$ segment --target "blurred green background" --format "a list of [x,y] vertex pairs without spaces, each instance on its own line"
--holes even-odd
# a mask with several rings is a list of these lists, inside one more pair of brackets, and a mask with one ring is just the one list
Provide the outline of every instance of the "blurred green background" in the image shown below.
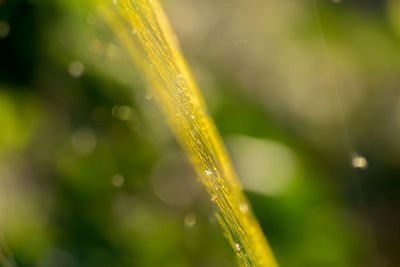
[[[400,0],[310,0],[306,1],[166,0],[163,3],[214,119],[228,148],[250,201],[281,266],[400,266],[400,256]],[[68,0],[0,0],[0,254],[17,266],[59,266],[236,266],[233,252],[224,238],[214,216],[215,212],[185,156],[171,135],[154,99],[147,92],[141,76],[90,1]]]

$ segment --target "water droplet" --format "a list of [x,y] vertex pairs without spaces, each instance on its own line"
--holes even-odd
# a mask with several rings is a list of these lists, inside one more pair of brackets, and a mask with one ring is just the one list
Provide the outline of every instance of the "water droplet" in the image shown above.
[[118,1],[117,0],[113,0],[113,4],[116,5],[118,4]]
[[191,118],[194,119],[196,117],[193,115],[191,115]]
[[211,175],[213,173],[211,171],[207,170],[205,172],[206,175]]
[[153,97],[153,95],[149,92],[147,93],[146,93],[145,97],[147,100],[151,100]]
[[124,183],[124,177],[122,175],[118,174],[117,174],[112,177],[111,182],[114,187],[121,187]]
[[136,29],[132,29],[132,34],[135,35],[136,33]]
[[83,63],[79,61],[76,60],[71,62],[68,67],[68,71],[72,77],[73,76],[74,78],[78,78],[82,76],[84,72],[85,69]]
[[128,120],[131,118],[132,114],[132,110],[131,108],[127,106],[123,106],[115,105],[112,109],[112,116],[118,119],[123,120]]
[[355,156],[357,157],[353,157],[352,162],[353,167],[361,169],[365,169],[368,165],[368,162],[366,158],[362,156]]
[[217,198],[216,194],[215,196],[214,194],[211,199],[212,202],[216,202]]
[[235,249],[238,253],[241,249],[241,247],[239,243],[235,243]]
[[186,227],[191,228],[195,225],[197,220],[196,221],[196,216],[193,214],[187,214],[184,218],[184,223]]
[[240,208],[239,206],[241,212],[245,214],[247,213],[249,208],[247,203],[244,202],[240,204]]

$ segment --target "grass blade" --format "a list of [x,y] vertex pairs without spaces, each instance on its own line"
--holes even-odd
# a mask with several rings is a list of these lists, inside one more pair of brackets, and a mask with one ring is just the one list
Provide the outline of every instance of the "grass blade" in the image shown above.
[[133,59],[140,67],[150,84],[154,95],[160,104],[176,137],[186,151],[212,201],[217,207],[217,218],[225,234],[236,254],[239,266],[265,266],[272,267],[277,265],[272,253],[259,225],[253,214],[234,171],[227,153],[214,124],[206,110],[205,104],[189,69],[180,51],[176,37],[158,0],[113,0],[114,5],[105,4],[103,9],[111,26],[120,37]]

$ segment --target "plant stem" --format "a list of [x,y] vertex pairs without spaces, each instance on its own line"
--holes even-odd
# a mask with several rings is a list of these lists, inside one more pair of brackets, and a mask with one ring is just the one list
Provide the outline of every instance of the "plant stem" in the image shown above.
[[139,64],[141,69],[148,80],[155,97],[159,102],[176,137],[186,151],[213,203],[217,208],[217,217],[226,237],[235,251],[240,266],[262,266],[275,267],[277,264],[259,225],[253,214],[234,171],[227,153],[214,124],[207,112],[204,101],[180,50],[176,37],[158,0],[114,0],[114,5],[105,5],[103,9],[113,29],[121,38],[125,46],[135,62]]

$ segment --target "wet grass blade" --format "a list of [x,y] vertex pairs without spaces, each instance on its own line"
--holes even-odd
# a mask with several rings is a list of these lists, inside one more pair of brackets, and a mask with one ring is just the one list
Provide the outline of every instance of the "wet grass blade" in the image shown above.
[[227,153],[214,124],[207,112],[205,104],[189,69],[180,51],[176,37],[158,0],[114,0],[112,4],[103,4],[103,10],[111,26],[121,39],[130,54],[148,79],[149,87],[153,94],[160,104],[176,137],[186,151],[213,203],[217,208],[217,218],[226,236],[235,252],[240,266],[265,266],[272,267],[277,265],[272,253],[259,225],[253,214],[234,171]]

